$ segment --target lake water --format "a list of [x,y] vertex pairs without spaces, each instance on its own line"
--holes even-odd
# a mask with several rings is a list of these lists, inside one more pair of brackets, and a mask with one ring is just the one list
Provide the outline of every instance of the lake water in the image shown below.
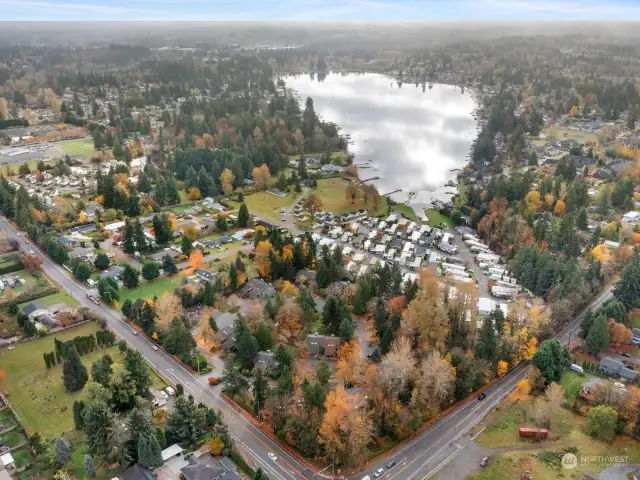
[[[418,214],[422,215],[424,209],[433,199],[448,200],[456,189],[444,185],[456,178],[456,173],[450,170],[465,167],[470,147],[476,136],[477,121],[472,116],[476,104],[470,92],[450,85],[434,84],[432,88],[405,84],[399,86],[397,82],[383,75],[371,74],[329,74],[322,82],[308,75],[283,77],[287,86],[298,92],[303,108],[306,97],[312,97],[317,114],[325,120],[336,123],[351,139],[350,152],[355,153],[355,163],[359,165],[359,178],[380,177],[375,183],[381,194],[402,189],[391,197],[398,202],[405,202],[409,197],[409,192],[414,192],[415,196],[410,204]],[[368,168],[359,164],[368,163]]]

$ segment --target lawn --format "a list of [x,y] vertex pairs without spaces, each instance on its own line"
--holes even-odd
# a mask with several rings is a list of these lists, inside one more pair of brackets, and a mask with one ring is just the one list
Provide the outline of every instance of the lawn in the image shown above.
[[14,460],[15,466],[19,469],[24,467],[29,464],[32,458],[27,448],[23,448],[15,451],[11,453]]
[[17,421],[9,408],[6,409],[0,412],[0,430],[3,430],[12,426],[17,425]]
[[[355,212],[361,209],[366,209],[361,195],[356,199],[355,204],[345,197],[345,192],[348,182],[340,177],[333,177],[318,180],[318,188],[311,191],[319,196],[323,204],[322,210],[331,212],[335,215],[340,215]],[[374,211],[368,212],[374,216],[381,215],[387,212],[388,206],[386,197],[381,197],[378,208]]]
[[548,138],[563,139],[573,139],[583,144],[589,143],[590,142],[595,145],[595,150],[598,150],[599,143],[597,135],[595,133],[587,132],[580,132],[572,130],[563,129],[557,126],[554,126],[548,129],[547,136]]
[[573,402],[582,385],[587,379],[597,377],[588,373],[581,374],[570,370],[565,370],[562,376],[560,381],[560,385],[564,388],[565,392],[565,397],[569,402]]
[[[332,161],[337,164],[344,164],[347,156],[346,152],[342,151],[336,151],[331,154]],[[314,157],[318,159],[322,158],[322,152],[318,153],[306,153],[303,155],[310,157]],[[300,157],[300,153],[295,155],[289,155],[289,161],[293,160],[297,161]]]
[[76,156],[83,157],[89,159],[96,154],[97,151],[95,149],[93,140],[89,139],[78,139],[80,140],[67,141],[61,143],[64,153],[72,156]]
[[412,207],[408,206],[403,203],[399,203],[391,206],[391,211],[394,212],[400,213],[406,218],[412,221],[420,221]]
[[35,301],[43,304],[46,306],[50,306],[59,303],[66,303],[72,306],[78,305],[78,301],[69,295],[65,292],[62,291],[57,293],[53,294],[27,302],[19,304],[19,307],[23,307],[28,304]]
[[443,215],[436,209],[425,209],[425,213],[427,217],[430,224],[435,227],[439,227],[443,223],[449,227],[454,226],[450,218]]
[[119,304],[121,305],[127,298],[134,302],[137,298],[147,299],[151,299],[155,296],[160,297],[164,292],[169,291],[171,292],[180,285],[181,273],[173,276],[161,276],[151,282],[149,282],[142,280],[138,287],[134,289],[129,289],[125,287],[120,289],[120,297]]
[[[3,165],[0,169],[0,174],[5,176],[9,176],[9,172],[10,170],[13,174],[17,174],[19,168],[24,162],[20,163],[16,163]],[[40,160],[34,159],[26,162],[29,167],[31,171],[35,170]],[[57,162],[57,159],[50,160],[43,161],[46,166],[47,165],[53,162]]]
[[295,192],[292,194],[286,194],[286,196],[281,198],[266,192],[258,192],[245,196],[245,202],[249,210],[258,214],[259,215],[279,219],[280,216],[279,211],[280,208],[286,208],[291,206],[295,199]]
[[[86,391],[71,393],[65,393],[62,381],[61,364],[47,370],[42,357],[43,353],[54,351],[54,337],[64,341],[70,340],[77,336],[93,334],[99,329],[95,323],[90,322],[54,335],[45,336],[40,339],[17,345],[15,350],[2,350],[0,354],[0,363],[5,371],[6,376],[1,388],[9,393],[9,400],[21,419],[25,428],[32,432],[38,431],[49,439],[64,431],[73,428],[72,408],[74,400],[86,399]],[[88,370],[92,362],[106,353],[110,353],[115,360],[119,353],[115,346],[109,349],[97,349],[81,358]]]
[[631,314],[631,323],[633,328],[640,328],[640,311],[633,311]]
[[26,438],[20,429],[17,428],[13,430],[0,436],[0,438],[4,445],[8,446],[9,448],[13,448],[23,444],[28,440]]

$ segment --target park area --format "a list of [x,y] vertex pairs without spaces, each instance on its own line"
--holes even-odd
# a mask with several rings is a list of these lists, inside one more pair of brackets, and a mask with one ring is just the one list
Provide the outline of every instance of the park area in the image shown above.
[[[94,334],[98,331],[98,327],[93,321],[82,325],[68,329],[57,334],[18,344],[14,350],[3,349],[0,355],[0,364],[5,373],[1,388],[8,393],[8,400],[16,411],[28,432],[39,432],[50,439],[63,432],[74,428],[72,410],[74,401],[87,399],[87,389],[72,393],[65,393],[62,380],[62,365],[57,365],[47,370],[42,354],[54,351],[54,338],[63,341],[69,341],[76,337]],[[120,357],[117,347],[98,348],[80,358],[89,371],[92,363],[106,353],[110,354],[116,363]],[[159,386],[165,384],[153,373],[152,378],[155,384]]]
[[81,139],[77,140],[66,141],[61,144],[63,149],[64,153],[72,157],[83,157],[87,159],[91,158],[95,153],[94,143],[92,139]]
[[[345,197],[345,190],[349,183],[341,177],[333,177],[318,180],[318,188],[312,191],[321,199],[323,205],[321,209],[330,212],[335,215],[341,215],[355,212],[359,210],[367,209],[361,194],[357,195],[354,203]],[[380,197],[378,208],[374,211],[368,212],[374,216],[385,214],[388,209],[388,205],[386,197]],[[371,205],[371,201],[369,201],[369,208]]]

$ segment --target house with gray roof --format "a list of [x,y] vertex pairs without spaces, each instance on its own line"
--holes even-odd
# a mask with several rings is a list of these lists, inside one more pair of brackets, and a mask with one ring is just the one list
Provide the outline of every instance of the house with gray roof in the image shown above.
[[108,277],[114,278],[117,282],[119,276],[122,272],[125,269],[119,265],[112,265],[105,270],[99,275],[99,279],[102,279]]
[[616,376],[622,379],[630,382],[634,382],[637,377],[637,372],[634,370],[624,365],[621,361],[614,359],[610,357],[603,357],[600,361],[599,368],[601,372],[607,375]]
[[274,296],[276,292],[275,288],[269,283],[261,279],[257,278],[252,278],[244,284],[238,293],[240,297],[245,298],[249,298],[253,299],[260,298],[266,298]]
[[256,357],[255,368],[259,369],[263,372],[268,372],[274,369],[277,365],[274,353],[270,351],[259,351]]

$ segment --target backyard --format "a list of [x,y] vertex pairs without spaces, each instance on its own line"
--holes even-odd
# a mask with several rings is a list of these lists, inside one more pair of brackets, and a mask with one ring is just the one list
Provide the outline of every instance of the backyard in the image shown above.
[[63,291],[61,291],[50,295],[26,302],[19,304],[21,308],[30,303],[35,302],[41,303],[46,306],[50,306],[59,303],[65,303],[72,306],[78,306],[78,301]]
[[[74,401],[87,398],[87,389],[73,393],[65,393],[62,381],[62,366],[58,365],[46,370],[42,353],[54,351],[54,337],[65,342],[77,336],[85,336],[96,332],[98,328],[95,323],[90,322],[54,335],[46,336],[36,340],[18,344],[14,350],[3,349],[0,355],[0,363],[5,372],[5,377],[1,388],[8,393],[8,399],[20,417],[28,432],[39,432],[51,439],[62,432],[73,428],[72,406]],[[118,350],[115,346],[107,349],[97,348],[88,354],[81,357],[84,365],[89,369],[92,362],[108,352],[117,363],[119,356]],[[154,374],[154,384],[159,386],[164,383]]]
[[436,209],[425,209],[425,213],[428,219],[430,225],[436,227],[440,227],[444,223],[447,227],[451,227],[453,224],[450,218],[443,215]]

